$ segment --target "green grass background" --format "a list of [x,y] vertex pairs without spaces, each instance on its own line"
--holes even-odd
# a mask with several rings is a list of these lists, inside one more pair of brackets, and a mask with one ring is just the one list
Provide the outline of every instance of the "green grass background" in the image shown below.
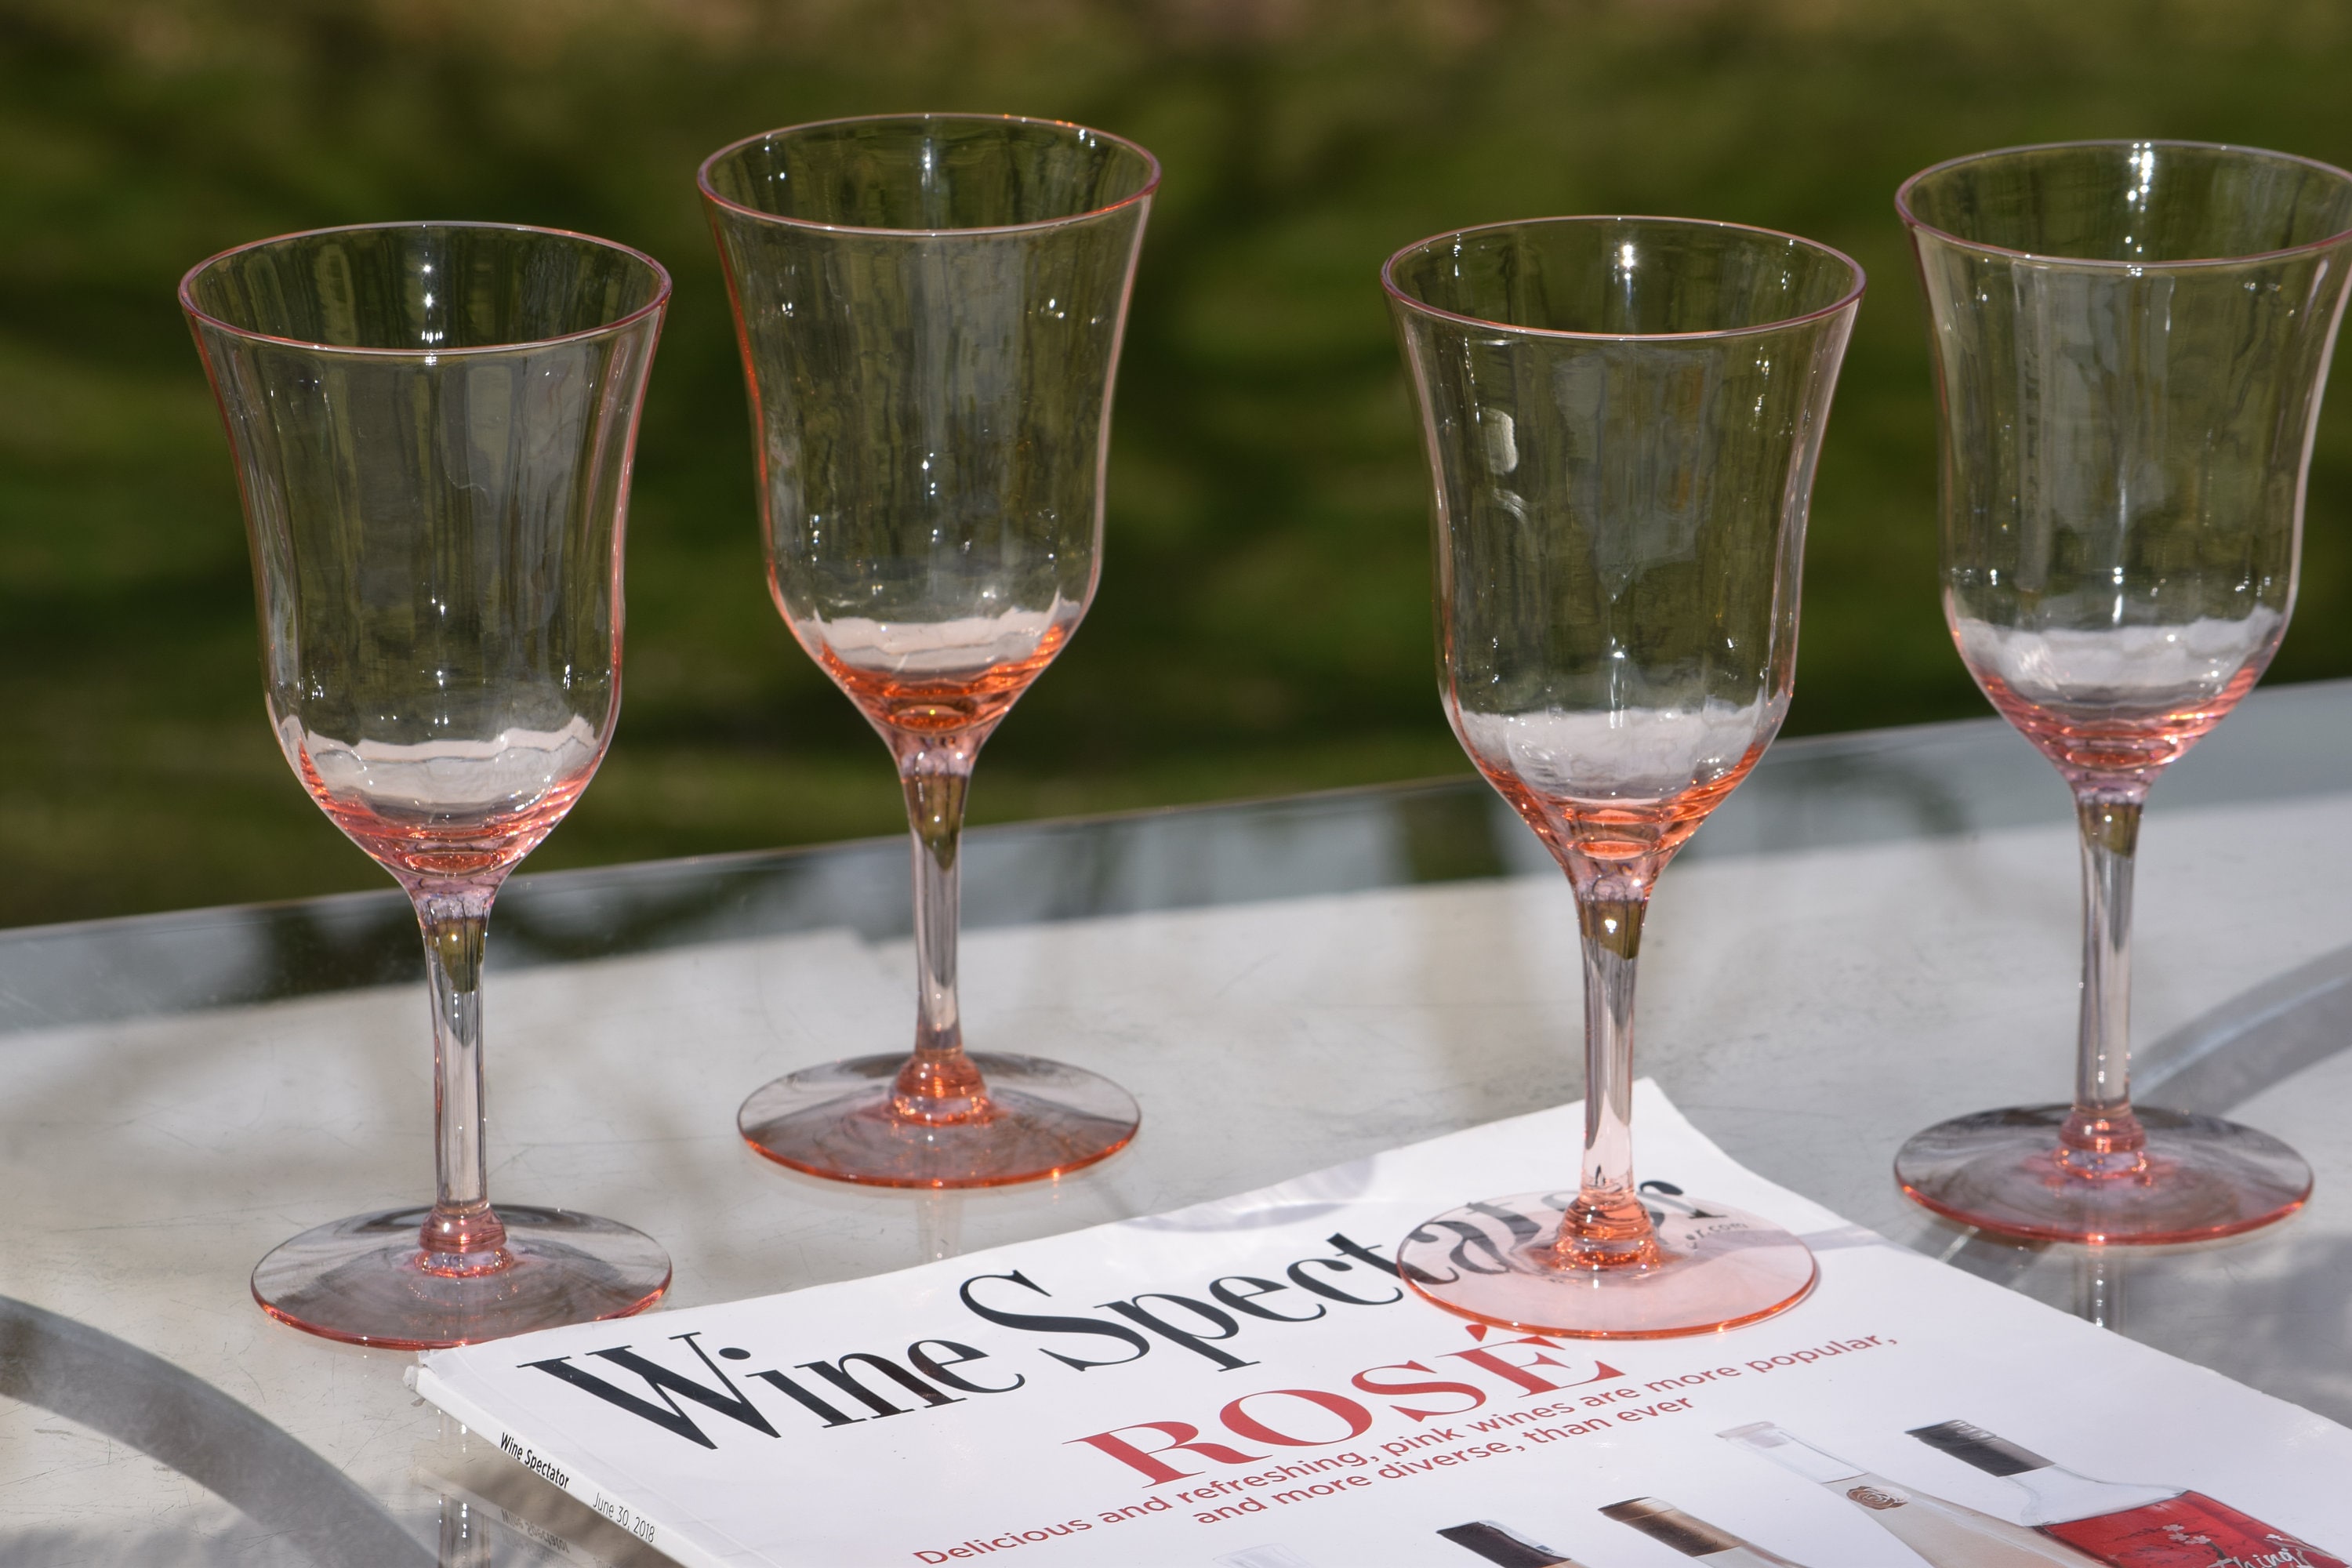
[[[1975,148],[2082,135],[2240,140],[2352,164],[2352,7],[2334,0],[0,0],[0,924],[380,886],[381,877],[299,795],[262,721],[244,543],[225,445],[172,293],[180,271],[213,250],[277,231],[380,218],[472,217],[570,226],[649,248],[678,280],[641,441],[630,550],[627,695],[617,742],[593,788],[530,864],[542,868],[891,832],[899,809],[883,749],[782,632],[761,584],[746,427],[726,305],[690,181],[703,153],[756,129],[833,115],[927,108],[1020,111],[1089,121],[1150,144],[1168,171],[1143,258],[1118,395],[1104,587],[1083,632],[992,742],[972,801],[978,821],[1321,787],[1460,771],[1430,679],[1423,477],[1375,269],[1396,246],[1445,227],[1536,214],[1611,210],[1710,216],[1793,229],[1847,249],[1872,273],[1816,492],[1794,733],[1979,713],[1934,599],[1934,430],[1919,306],[1890,193],[1916,167]],[[2301,605],[2273,679],[2352,674],[2352,399],[2338,390],[2314,466]]]

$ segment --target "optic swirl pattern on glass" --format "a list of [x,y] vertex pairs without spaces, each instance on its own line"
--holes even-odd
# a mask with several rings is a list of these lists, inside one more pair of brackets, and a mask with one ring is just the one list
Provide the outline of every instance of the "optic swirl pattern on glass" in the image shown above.
[[1959,159],[1918,174],[1897,194],[1927,295],[1941,414],[1943,601],[1959,654],[1995,708],[2052,761],[2074,794],[2084,885],[2084,973],[2074,1100],[1965,1115],[1919,1133],[1897,1155],[1897,1177],[1912,1198],[1951,1219],[2011,1235],[2068,1241],[2170,1243],[2243,1231],[2290,1214],[2310,1192],[2308,1166],[2277,1140],[2217,1118],[2133,1107],[2127,1081],[2133,855],[2148,787],[2250,691],[2276,650],[2293,608],[2311,437],[2352,267],[2352,176],[2322,164],[2258,150],[2160,142],[2104,142],[2017,149]]
[[306,1232],[276,1249],[255,1269],[253,1293],[271,1315],[327,1337],[404,1348],[453,1344],[643,1310],[667,1288],[670,1265],[660,1247],[630,1227],[566,1211],[489,1205],[483,1138],[481,962],[488,913],[501,881],[571,809],[604,756],[619,709],[624,521],[640,400],[669,290],[667,274],[638,252],[572,234],[488,225],[404,224],[331,230],[260,242],[209,259],[186,275],[180,294],[215,388],[239,471],[260,609],[267,710],[290,766],[322,811],[408,890],[425,937],[435,1037],[437,1195],[433,1205],[365,1215]]
[[1433,485],[1440,689],[1448,717],[1472,761],[1550,849],[1568,875],[1580,911],[1585,989],[1586,1128],[1580,1178],[1558,1192],[1479,1201],[1440,1215],[1412,1233],[1399,1254],[1408,1280],[1433,1301],[1477,1320],[1547,1332],[1638,1338],[1712,1330],[1780,1311],[1811,1289],[1815,1265],[1801,1241],[1764,1221],[1634,1180],[1630,1129],[1634,970],[1650,890],[1672,857],[1759,759],[1786,714],[1793,678],[1802,542],[1819,443],[1864,279],[1850,259],[1806,240],[1737,226],[1653,218],[1559,218],[1441,235],[1397,253],[1383,274],[1419,403]]
[[1097,583],[1109,401],[1131,279],[1159,167],[1146,152],[1117,138],[1055,121],[947,115],[854,120],[775,131],[719,151],[702,166],[701,187],[730,283],[751,397],[772,593],[793,636],[871,721],[895,758],[913,836],[918,1010],[912,1056],[874,1056],[809,1068],[764,1086],[744,1103],[740,1129],[760,1153],[812,1174],[877,1184],[940,1187],[1000,1184],[1053,1175],[1102,1159],[1133,1137],[1139,1113],[1127,1093],[1096,1074],[1022,1054],[966,1052],[957,993],[958,847],[970,778],[980,747],[1076,631]]

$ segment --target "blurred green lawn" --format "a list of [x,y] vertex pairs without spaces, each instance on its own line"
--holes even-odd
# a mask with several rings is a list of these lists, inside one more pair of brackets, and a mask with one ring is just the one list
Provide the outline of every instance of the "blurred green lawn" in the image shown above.
[[[233,242],[322,224],[427,216],[554,223],[641,245],[672,266],[678,286],[642,437],[630,552],[627,697],[617,742],[594,788],[530,864],[541,868],[892,832],[899,811],[883,748],[789,641],[764,597],[733,339],[690,177],[707,150],[763,127],[848,113],[926,108],[1012,110],[1085,121],[1142,140],[1165,160],[1120,379],[1104,587],[1082,634],[993,742],[973,799],[979,821],[1267,793],[1460,771],[1432,690],[1421,464],[1375,269],[1398,245],[1446,227],[1533,214],[1606,210],[1712,216],[1796,230],[1850,250],[1873,274],[1819,479],[1793,732],[1905,722],[1982,711],[1948,643],[1935,601],[1932,396],[1910,265],[1889,198],[1903,175],[1945,155],[2018,142],[2118,133],[2242,141],[2352,163],[2352,8],[2336,0],[1587,0],[1583,3],[1288,0],[0,0],[0,924],[377,886],[383,879],[300,795],[262,721],[245,552],[229,461],[172,291],[186,265]],[[2352,401],[2340,393],[2320,428],[2300,608],[2273,679],[2352,674]]]

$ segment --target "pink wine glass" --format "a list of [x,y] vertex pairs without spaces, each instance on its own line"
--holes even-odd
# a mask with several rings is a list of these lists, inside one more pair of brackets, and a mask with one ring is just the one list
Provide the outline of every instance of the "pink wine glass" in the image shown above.
[[918,1008],[913,1055],[876,1055],[807,1068],[755,1090],[739,1115],[740,1132],[761,1155],[820,1177],[899,1187],[982,1187],[1051,1176],[1102,1160],[1133,1138],[1139,1112],[1123,1089],[1091,1072],[1026,1055],[965,1051],[957,995],[958,849],[969,782],[980,747],[1076,629],[1097,584],[1110,394],[1137,254],[1160,168],[1141,147],[1076,125],[999,117],[936,115],[843,121],[771,132],[720,150],[703,164],[699,183],[730,283],[751,397],[772,594],[792,634],[871,721],[895,757],[912,832]]
[[1450,721],[1474,763],[1551,850],[1574,888],[1581,930],[1586,1032],[1585,1134],[1579,1182],[1559,1190],[1470,1203],[1411,1232],[1399,1260],[1416,1290],[1462,1315],[1527,1331],[1603,1337],[1654,1337],[1724,1328],[1785,1310],[1811,1289],[1816,1266],[1800,1239],[1763,1219],[1635,1184],[1629,1127],[1635,960],[1651,889],[1670,858],[1759,759],[1784,718],[1792,688],[1803,537],[1817,454],[1864,278],[1849,258],[1814,243],[1756,228],[1669,218],[1575,217],[1502,225],[1440,236],[1397,252],[1383,273],[1418,398],[1433,489],[1441,692]]
[[424,936],[435,1037],[436,1201],[346,1219],[298,1235],[262,1259],[251,1280],[257,1301],[274,1317],[328,1338],[401,1348],[448,1345],[642,1310],[666,1289],[671,1269],[662,1247],[627,1226],[560,1210],[488,1204],[484,1163],[480,981],[486,921],[502,879],[561,820],[598,767],[618,713],[623,527],[640,400],[671,285],[662,267],[635,251],[579,235],[487,224],[397,224],[325,230],[249,244],[199,264],[180,286],[237,464],[256,573],[269,717],[288,760],[320,807],[410,894]]
[[1954,160],[1916,174],[1897,192],[1927,295],[1941,411],[1943,600],[1962,658],[1996,709],[2057,765],[2076,800],[2084,893],[2084,963],[2074,1102],[1968,1114],[1916,1134],[1897,1154],[1895,1173],[1906,1194],[1945,1217],[2000,1234],[2073,1242],[2170,1243],[2229,1235],[2279,1220],[2306,1200],[2313,1180],[2305,1162],[2276,1139],[2221,1119],[2133,1106],[2128,1090],[2129,942],[2134,852],[2148,786],[2242,700],[2273,656],[2293,607],[2311,437],[2352,269],[2352,174],[2262,150],[2165,142],[2098,142],[2008,150]]

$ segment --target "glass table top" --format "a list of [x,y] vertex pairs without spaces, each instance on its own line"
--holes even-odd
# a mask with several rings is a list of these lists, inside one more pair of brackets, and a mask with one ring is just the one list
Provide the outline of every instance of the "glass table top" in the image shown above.
[[[912,1019],[906,847],[897,840],[517,878],[491,921],[488,1043],[493,1197],[602,1212],[653,1233],[677,1261],[672,1306],[787,1289],[1214,1197],[1580,1094],[1573,906],[1549,858],[1484,784],[1472,779],[972,832],[965,857],[965,1018],[975,1047],[1037,1051],[1109,1073],[1143,1102],[1144,1133],[1105,1165],[1039,1186],[945,1195],[835,1187],[765,1164],[734,1135],[735,1105],[777,1073],[836,1056],[903,1047]],[[2156,788],[2141,843],[2135,1083],[2144,1101],[2232,1114],[2294,1143],[2319,1174],[2315,1202],[2285,1226],[2230,1243],[2127,1252],[2007,1245],[1937,1222],[1902,1200],[1887,1172],[1895,1146],[1929,1121],[1996,1104],[2063,1098],[2069,1081],[2079,935],[2071,812],[2056,774],[1998,720],[1781,742],[1707,825],[1662,882],[1645,945],[1637,1060],[1734,1158],[1900,1241],[2343,1421],[2352,1412],[2352,792],[2343,784],[2352,682],[2261,690]],[[286,1235],[339,1215],[430,1195],[429,1041],[414,925],[393,892],[0,932],[0,1153],[10,1173],[14,1245],[0,1257],[0,1560],[49,1563],[646,1563],[644,1548],[419,1405],[401,1381],[410,1356],[323,1343],[266,1321],[246,1292],[252,1263]]]

